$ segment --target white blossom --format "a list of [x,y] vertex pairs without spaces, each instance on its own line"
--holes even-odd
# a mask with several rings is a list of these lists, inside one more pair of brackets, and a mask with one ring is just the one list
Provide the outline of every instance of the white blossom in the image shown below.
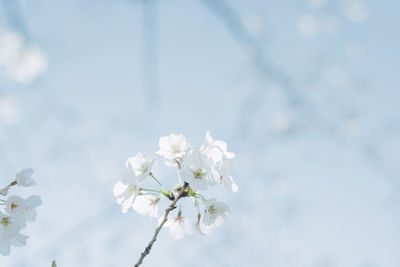
[[36,182],[32,179],[33,169],[29,168],[21,171],[16,174],[16,181],[18,185],[24,187],[28,187],[36,184]]
[[[177,240],[183,238],[185,234],[192,235],[193,231],[192,223],[190,219],[181,216],[181,213],[179,212],[177,217],[168,217],[168,218],[167,222],[163,225],[168,228],[169,228],[169,231],[173,238]],[[161,222],[163,218],[160,218],[159,223]]]
[[159,139],[159,145],[160,149],[155,153],[158,155],[163,157],[164,161],[167,166],[176,166],[180,160],[185,154],[187,149],[189,148],[190,144],[189,138],[184,136],[181,134],[175,134],[173,133],[168,136],[164,136]]
[[214,227],[214,225],[205,225],[203,222],[199,207],[200,207],[199,201],[196,199],[194,199],[194,204],[198,211],[197,217],[197,221],[195,225],[196,228],[200,234],[205,235],[209,234]]
[[[207,234],[214,228],[222,224],[230,212],[229,207],[225,204],[214,199],[207,199],[198,192],[216,184],[223,184],[226,189],[234,192],[238,192],[238,186],[229,173],[229,167],[228,160],[234,158],[235,154],[227,151],[227,144],[222,141],[213,139],[207,131],[204,143],[198,148],[190,147],[189,138],[182,135],[173,133],[168,136],[164,136],[159,139],[160,149],[155,153],[162,157],[167,166],[178,166],[179,183],[174,190],[175,194],[170,190],[166,188],[154,177],[161,187],[159,190],[142,188],[138,184],[147,177],[152,175],[151,170],[155,160],[147,158],[141,153],[137,153],[134,157],[130,157],[125,163],[126,171],[122,174],[122,178],[114,185],[113,193],[121,207],[124,214],[131,208],[140,214],[148,214],[152,217],[158,218],[158,207],[161,197],[153,196],[155,192],[164,196],[172,201],[177,197],[181,198],[185,197],[192,198],[198,213],[198,217],[195,225],[201,234]],[[193,226],[190,219],[182,216],[181,209],[176,216],[169,215],[164,225],[175,239],[181,239],[187,234],[191,235],[193,231]],[[200,198],[204,207],[202,211],[199,203]],[[165,218],[159,217],[159,226]],[[181,187],[184,181],[186,186]],[[184,192],[180,191],[184,187]]]
[[15,216],[22,216],[24,220],[29,221],[33,221],[36,219],[37,211],[36,213],[36,208],[40,206],[42,203],[40,196],[31,196],[26,199],[24,199],[18,196],[12,196],[8,198],[5,209],[8,214]]
[[137,197],[139,192],[139,189],[137,185],[135,180],[134,180],[127,184],[126,184],[120,181],[115,184],[113,189],[113,193],[114,195],[117,199],[117,203],[121,205],[121,209],[123,213],[127,212],[129,208],[131,208]]
[[154,159],[149,160],[145,158],[143,154],[139,153],[134,157],[128,159],[125,165],[126,169],[122,174],[122,179],[114,185],[113,192],[114,195],[117,199],[117,203],[121,205],[122,212],[126,213],[131,206],[132,208],[139,193],[139,189],[138,182],[146,178],[149,174],[152,166],[154,162]]
[[210,199],[205,201],[204,201],[203,205],[205,206],[204,214],[202,218],[202,222],[206,225],[213,225],[218,226],[224,223],[224,221],[227,217],[228,213],[232,213],[231,212],[229,208],[225,203],[218,201],[215,200],[217,199]]
[[233,159],[236,155],[232,152],[228,152],[227,149],[227,145],[224,141],[218,140],[214,140],[211,136],[209,130],[206,134],[206,136],[203,144],[200,148],[201,152],[206,154],[212,158],[213,158],[216,163],[221,161],[224,158],[229,159]]
[[229,165],[228,161],[222,161],[219,172],[220,176],[220,183],[223,184],[226,189],[233,192],[237,192],[239,188],[237,184],[234,181],[232,177],[229,173]]
[[10,254],[11,245],[19,247],[25,245],[27,237],[19,233],[22,228],[26,225],[21,217],[16,217],[4,214],[0,211],[0,255],[5,256]]
[[137,212],[141,214],[148,214],[153,217],[157,218],[158,216],[158,210],[157,203],[159,202],[160,198],[156,198],[152,196],[146,195],[139,195],[136,199],[132,206],[133,209]]
[[216,225],[205,225],[202,219],[202,218],[201,214],[198,214],[198,219],[195,225],[196,229],[203,235],[206,235],[210,233],[215,226]]
[[25,200],[22,198],[18,196],[12,196],[10,197],[9,197],[5,204],[6,204],[5,209],[6,212],[11,215],[22,215],[24,212],[25,204]]
[[41,197],[34,195],[29,197],[26,200],[26,204],[24,212],[25,212],[25,219],[28,221],[34,221],[36,218],[37,213],[36,208],[40,206],[42,203]]
[[203,190],[207,189],[209,185],[215,184],[218,180],[219,175],[215,168],[215,164],[212,158],[207,156],[206,154],[201,153],[199,149],[191,149],[185,156],[183,160],[184,166],[180,174],[183,180],[189,183],[190,187],[194,190]]
[[129,168],[123,172],[121,181],[119,181],[114,185],[113,192],[114,195],[117,199],[117,203],[121,205],[122,213],[126,213],[128,209],[132,206],[139,192],[138,181],[137,177],[132,169]]
[[147,159],[142,153],[138,153],[135,157],[131,157],[127,160],[126,165],[127,168],[131,168],[136,176],[136,180],[140,181],[146,178],[150,174],[151,170],[152,167],[154,163],[154,159]]
[[[2,205],[6,214],[0,211],[0,255],[6,256],[10,254],[11,246],[23,246],[26,242],[27,236],[20,234],[20,232],[25,226],[27,221],[34,221],[36,218],[36,208],[42,204],[42,202],[39,196],[31,196],[25,199],[19,196],[11,196],[6,200],[1,200],[3,201]],[[11,182],[8,186],[0,190],[0,195],[6,196],[9,190],[15,185],[19,185],[25,187],[35,184],[32,177],[33,169],[24,169],[16,174],[16,180]]]

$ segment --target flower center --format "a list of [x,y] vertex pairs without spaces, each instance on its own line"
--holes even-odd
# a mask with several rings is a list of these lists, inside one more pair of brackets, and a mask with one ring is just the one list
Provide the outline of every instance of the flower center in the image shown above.
[[203,177],[205,173],[200,169],[197,170],[193,172],[194,176],[194,178],[198,179],[202,179],[202,177]]
[[4,225],[4,227],[6,227],[11,223],[8,217],[4,217],[0,222],[0,223]]
[[142,174],[146,173],[148,169],[147,165],[146,164],[142,164],[139,169]]
[[12,204],[10,205],[12,210],[16,209],[18,206],[18,205],[14,203],[10,203]]
[[130,193],[136,193],[137,189],[137,187],[135,186],[130,185],[128,189]]
[[180,151],[178,146],[176,145],[172,145],[171,147],[171,151],[175,154],[179,152]]
[[151,200],[150,205],[153,206],[154,206],[159,202],[160,198],[156,198],[158,199]]
[[175,221],[179,222],[181,225],[183,223],[183,219],[179,214],[175,219]]
[[209,213],[214,215],[215,213],[216,215],[217,211],[213,205],[211,205],[208,209]]

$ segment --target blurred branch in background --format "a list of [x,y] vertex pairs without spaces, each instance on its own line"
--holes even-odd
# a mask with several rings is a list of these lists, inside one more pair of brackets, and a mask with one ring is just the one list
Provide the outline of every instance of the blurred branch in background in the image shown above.
[[10,29],[19,32],[29,41],[30,41],[31,37],[26,23],[24,19],[24,17],[22,13],[21,7],[18,0],[1,0],[2,5],[4,10],[3,12],[6,17],[9,24]]
[[142,57],[142,74],[145,93],[147,105],[153,108],[158,106],[160,96],[158,74],[158,63],[157,65],[158,57],[158,16],[157,12],[158,8],[158,0],[141,0],[142,10]]
[[[344,105],[340,102],[336,103],[342,107],[333,119],[315,111],[320,109],[306,93],[301,91],[301,81],[297,81],[277,64],[268,59],[266,51],[251,32],[243,21],[239,12],[226,0],[201,0],[205,7],[215,14],[229,32],[240,47],[247,55],[257,75],[260,79],[260,83],[254,86],[243,101],[242,108],[238,111],[235,132],[242,137],[250,138],[252,127],[263,122],[257,121],[257,115],[267,103],[267,90],[276,87],[281,90],[288,104],[289,112],[295,112],[296,119],[301,120],[295,123],[310,127],[322,134],[328,136],[335,142],[355,148],[369,165],[371,165],[389,179],[397,178],[396,168],[387,164],[382,158],[379,151],[380,143],[372,136],[378,133],[370,132],[365,128],[361,135],[346,133],[352,137],[346,143],[346,136],[343,136],[343,131],[351,131],[351,129],[344,129],[350,119],[340,113],[347,110],[354,111],[356,120],[365,119],[365,114],[361,114],[352,106]],[[351,25],[355,22],[359,23],[367,19],[366,7],[350,1],[344,10],[345,14]],[[314,79],[324,79],[326,67],[315,66]],[[324,14],[330,22],[329,29],[322,32],[337,31],[337,27],[335,17]],[[332,88],[325,97],[331,99],[330,101],[341,101],[334,98],[329,94],[334,94],[338,89]],[[333,83],[339,83],[341,78],[336,75]],[[264,139],[268,131],[266,128],[260,137]],[[350,28],[352,38],[354,38],[354,29]],[[360,11],[354,10],[354,6],[359,7]],[[269,142],[260,140],[263,145]]]
[[217,16],[232,35],[241,48],[248,54],[249,58],[257,73],[262,78],[263,84],[254,89],[244,101],[243,107],[240,111],[238,117],[237,132],[243,136],[249,136],[248,130],[253,122],[250,120],[264,102],[267,88],[274,84],[278,86],[282,89],[289,106],[297,111],[301,113],[306,113],[311,116],[311,102],[301,93],[298,90],[290,76],[277,66],[279,65],[269,61],[266,57],[262,47],[254,38],[243,23],[239,15],[225,0],[201,0],[206,7]]

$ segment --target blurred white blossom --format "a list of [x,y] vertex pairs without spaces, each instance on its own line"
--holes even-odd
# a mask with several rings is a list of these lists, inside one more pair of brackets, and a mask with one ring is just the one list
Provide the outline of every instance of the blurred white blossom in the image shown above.
[[319,30],[320,25],[316,17],[313,15],[307,14],[309,15],[304,15],[299,18],[297,22],[297,28],[299,32],[303,35],[308,36],[312,36],[316,34]]
[[21,171],[16,174],[16,181],[18,185],[24,187],[28,187],[36,184],[36,182],[32,179],[33,169],[29,168]]
[[348,0],[345,5],[344,12],[345,15],[351,22],[358,23],[364,22],[368,17],[369,16],[369,12],[367,7],[362,0]]
[[10,97],[4,96],[0,96],[0,124],[4,123],[5,124],[15,124],[19,119],[20,118],[19,109],[15,100]]
[[28,84],[34,81],[39,76],[43,74],[47,69],[47,56],[39,49],[30,44],[26,43],[23,37],[19,33],[13,32],[0,32],[0,65],[4,70],[7,76],[19,83]]

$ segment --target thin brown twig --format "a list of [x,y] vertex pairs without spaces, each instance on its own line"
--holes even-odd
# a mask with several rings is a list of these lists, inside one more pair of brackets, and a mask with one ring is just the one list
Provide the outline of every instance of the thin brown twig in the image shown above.
[[178,196],[174,199],[170,205],[165,211],[165,213],[162,221],[158,227],[156,229],[152,239],[141,254],[141,255],[138,261],[135,265],[135,267],[137,267],[141,265],[144,258],[149,254],[152,247],[156,240],[159,233],[163,226],[167,221],[169,213],[176,208],[176,205],[179,200],[183,197],[189,196],[188,195],[188,184],[186,183],[185,182],[184,186],[179,189],[178,190]]

